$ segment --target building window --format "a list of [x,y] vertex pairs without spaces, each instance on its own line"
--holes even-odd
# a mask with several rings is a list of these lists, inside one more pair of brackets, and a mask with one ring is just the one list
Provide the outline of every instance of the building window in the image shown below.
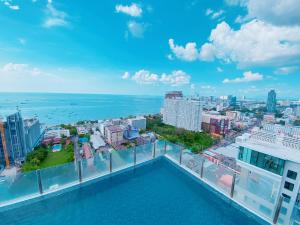
[[287,177],[291,179],[296,180],[297,176],[297,172],[296,172],[289,170],[288,169],[287,176]]
[[284,188],[288,190],[293,191],[294,187],[294,184],[293,184],[289,182],[285,182],[284,187]]
[[283,200],[284,202],[289,203],[291,198],[289,195],[282,193],[283,198],[284,196]]
[[239,151],[238,159],[242,161],[250,164],[268,171],[279,175],[283,175],[284,164],[284,160],[259,152],[240,146]]
[[284,215],[286,215],[287,211],[288,210],[284,207],[281,207],[280,213]]

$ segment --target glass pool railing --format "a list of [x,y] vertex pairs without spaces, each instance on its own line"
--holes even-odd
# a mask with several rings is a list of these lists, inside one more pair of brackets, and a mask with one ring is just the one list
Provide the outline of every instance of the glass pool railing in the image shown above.
[[175,163],[181,166],[185,169],[216,190],[220,192],[243,207],[253,212],[268,222],[275,224],[293,224],[300,225],[299,220],[300,207],[292,205],[292,210],[285,211],[286,199],[278,199],[280,183],[276,180],[257,174],[252,171],[243,168],[237,171],[222,164],[198,154],[195,154],[181,146],[176,144],[160,140],[156,142],[138,146],[124,150],[112,150],[108,152],[96,152],[92,158],[53,167],[38,170],[26,173],[21,173],[15,176],[0,177],[0,207],[43,195],[48,193],[57,191],[93,179],[127,168],[128,168],[164,155]]

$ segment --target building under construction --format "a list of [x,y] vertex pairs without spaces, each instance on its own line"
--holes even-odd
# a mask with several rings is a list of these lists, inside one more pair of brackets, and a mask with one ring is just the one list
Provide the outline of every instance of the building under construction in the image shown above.
[[6,168],[9,168],[10,166],[10,162],[9,155],[8,151],[6,138],[5,131],[6,129],[5,124],[2,119],[1,117],[0,120],[0,166],[1,164],[6,166]]

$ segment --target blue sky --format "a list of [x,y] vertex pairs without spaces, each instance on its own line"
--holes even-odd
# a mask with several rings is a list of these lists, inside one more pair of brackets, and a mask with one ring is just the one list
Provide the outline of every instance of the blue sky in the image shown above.
[[280,97],[300,97],[299,89],[300,85],[300,14],[297,10],[300,6],[300,0],[195,0],[157,1],[153,0],[129,1],[84,1],[40,0],[0,0],[0,67],[1,91],[39,92],[97,93],[160,95],[169,90],[183,90],[186,94],[215,95],[233,94],[239,96],[245,95],[251,97],[265,96],[269,89],[274,88]]

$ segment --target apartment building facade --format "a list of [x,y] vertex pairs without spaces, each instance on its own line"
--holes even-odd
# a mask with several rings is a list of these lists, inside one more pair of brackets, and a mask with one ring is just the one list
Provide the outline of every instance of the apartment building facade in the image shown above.
[[202,106],[200,101],[191,99],[181,98],[167,98],[164,100],[164,104],[162,112],[163,116],[163,122],[166,124],[174,126],[178,128],[183,128],[187,130],[200,132],[201,130],[202,112]]

